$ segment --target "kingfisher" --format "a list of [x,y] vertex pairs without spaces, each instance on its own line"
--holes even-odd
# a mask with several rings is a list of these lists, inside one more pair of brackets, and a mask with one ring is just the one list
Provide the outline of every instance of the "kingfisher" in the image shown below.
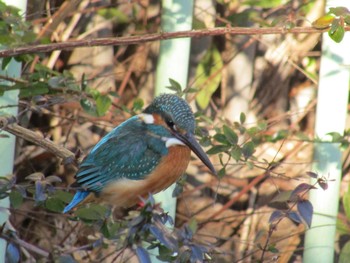
[[185,100],[174,94],[164,94],[157,97],[141,114],[133,116],[122,123],[106,135],[95,145],[87,156],[83,159],[75,176],[76,181],[74,184],[83,190],[77,191],[72,200],[64,209],[63,213],[66,213],[93,194],[102,201],[118,207],[128,208],[140,201],[140,197],[144,198],[149,194],[155,194],[167,188],[178,180],[184,173],[189,163],[192,150],[213,174],[217,173],[208,157],[194,137],[195,125],[195,120],[192,110]]

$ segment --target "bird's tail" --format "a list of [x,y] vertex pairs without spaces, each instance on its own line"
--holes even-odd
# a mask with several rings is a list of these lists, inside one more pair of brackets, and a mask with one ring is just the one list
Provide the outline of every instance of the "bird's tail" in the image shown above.
[[71,202],[64,208],[63,213],[67,213],[68,212],[77,205],[85,199],[90,193],[89,191],[78,191],[74,196]]

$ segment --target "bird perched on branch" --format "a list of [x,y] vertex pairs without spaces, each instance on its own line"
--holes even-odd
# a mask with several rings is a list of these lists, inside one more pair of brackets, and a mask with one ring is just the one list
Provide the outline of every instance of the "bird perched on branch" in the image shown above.
[[176,95],[164,94],[155,98],[153,102],[140,114],[130,118],[115,128],[98,142],[82,162],[75,176],[77,185],[82,189],[77,192],[72,200],[65,208],[63,212],[67,213],[90,195],[94,194],[106,202],[119,207],[129,207],[137,203],[140,197],[145,197],[150,193],[154,194],[167,188],[176,181],[185,171],[190,160],[191,149],[212,173],[216,174],[214,167],[203,150],[194,137],[195,119],[190,107],[186,101]]

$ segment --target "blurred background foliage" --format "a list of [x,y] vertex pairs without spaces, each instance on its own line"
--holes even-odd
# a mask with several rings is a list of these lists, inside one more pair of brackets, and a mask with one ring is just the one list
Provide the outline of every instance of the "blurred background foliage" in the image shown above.
[[[179,182],[175,193],[179,199],[174,232],[164,226],[173,220],[150,198],[144,207],[125,211],[115,211],[96,203],[79,208],[72,216],[60,214],[72,197],[68,187],[74,180],[75,167],[71,164],[62,165],[62,160],[38,146],[18,138],[14,171],[12,177],[0,179],[0,197],[10,196],[12,229],[2,229],[1,236],[9,240],[9,259],[19,254],[22,262],[50,261],[65,262],[148,262],[147,247],[160,248],[160,258],[165,261],[194,262],[206,261],[221,262],[255,262],[259,260],[286,262],[301,262],[303,234],[313,213],[303,195],[313,188],[306,184],[309,177],[319,177],[321,184],[327,185],[327,178],[309,172],[312,152],[315,100],[320,58],[320,33],[314,34],[236,36],[226,35],[192,39],[192,44],[188,87],[180,87],[175,80],[169,80],[169,90],[185,95],[194,110],[198,124],[196,134],[210,156],[219,174],[218,179],[209,174],[198,160],[193,159],[184,178]],[[20,93],[18,120],[21,125],[76,153],[76,158],[82,158],[103,135],[129,117],[140,112],[152,99],[159,42],[127,46],[83,47],[72,50],[48,53],[20,55],[3,59],[3,69],[13,59],[23,62],[23,70],[21,79],[12,79],[6,76],[0,78],[15,83],[10,87],[0,84],[0,96],[8,89],[18,89]],[[29,0],[26,21],[22,21],[17,9],[0,4],[0,43],[8,49],[25,45],[97,38],[147,34],[159,31],[161,6],[158,1],[96,0],[49,1]],[[348,11],[337,9],[324,16],[324,1],[286,0],[237,1],[219,0],[214,1],[196,0],[194,29],[218,27],[282,27],[287,28],[312,26],[331,26],[330,36],[340,41],[339,16],[348,21]],[[341,142],[345,149],[343,169],[344,173],[342,192],[344,202],[349,203],[347,188],[350,167],[347,132],[344,137],[333,133],[334,141]],[[341,209],[339,216],[339,252],[350,234],[348,209]],[[269,232],[269,225],[277,223],[276,231]]]

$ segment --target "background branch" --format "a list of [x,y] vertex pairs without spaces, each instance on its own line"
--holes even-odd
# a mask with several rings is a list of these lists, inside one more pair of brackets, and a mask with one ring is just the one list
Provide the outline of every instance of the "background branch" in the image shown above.
[[[227,34],[234,35],[255,35],[278,34],[322,33],[328,31],[330,28],[318,29],[311,27],[298,27],[287,29],[284,27],[260,28],[230,27],[219,27],[217,28],[173,32],[164,32],[151,34],[109,38],[103,38],[83,40],[73,40],[65,42],[27,46],[1,50],[0,53],[0,57],[6,57],[39,52],[48,52],[56,50],[67,50],[79,47],[103,46],[114,45],[114,46],[121,45],[129,45],[169,39],[189,37],[194,38]],[[344,27],[344,31],[350,31],[350,27]]]

